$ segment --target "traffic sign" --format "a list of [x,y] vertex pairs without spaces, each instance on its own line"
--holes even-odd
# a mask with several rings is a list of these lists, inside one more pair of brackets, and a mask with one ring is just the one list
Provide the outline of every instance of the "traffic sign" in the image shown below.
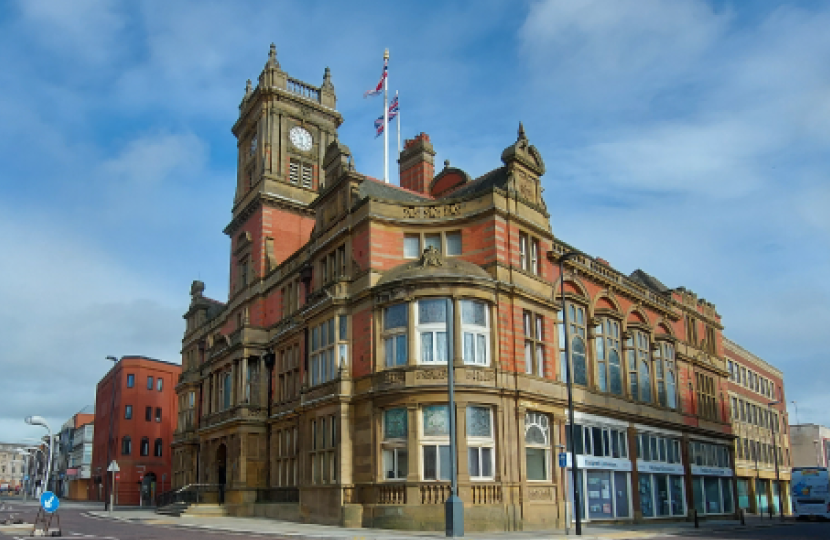
[[51,491],[46,491],[41,495],[40,499],[40,503],[43,509],[48,513],[52,513],[58,510],[59,506],[59,501],[58,497],[54,495]]
[[567,467],[567,453],[565,452],[560,452],[559,455],[559,468],[563,468]]
[[120,481],[120,474],[118,473],[115,474],[115,479],[116,481]]
[[120,472],[120,468],[115,460],[112,460],[112,461],[108,467],[106,472]]

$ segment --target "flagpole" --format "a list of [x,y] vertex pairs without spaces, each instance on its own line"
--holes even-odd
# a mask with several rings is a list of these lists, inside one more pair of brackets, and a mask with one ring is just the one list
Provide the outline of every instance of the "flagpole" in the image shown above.
[[[388,67],[387,69],[386,76],[383,81],[384,105],[383,103],[384,137],[384,182],[389,183],[388,170],[388,97],[387,93],[388,83]],[[385,66],[388,61],[389,55],[388,47],[384,53],[384,60]]]
[[400,159],[401,147],[401,129],[400,108],[398,98],[398,92],[396,89],[396,101],[398,104],[398,108],[396,117],[397,121],[397,147],[398,159]]

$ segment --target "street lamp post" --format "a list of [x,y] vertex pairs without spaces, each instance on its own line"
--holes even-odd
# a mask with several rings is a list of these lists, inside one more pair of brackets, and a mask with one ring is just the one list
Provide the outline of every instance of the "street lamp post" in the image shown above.
[[565,300],[564,273],[564,261],[583,255],[579,252],[571,251],[561,255],[558,260],[560,281],[560,289],[561,305],[563,316],[565,361],[566,367],[566,380],[568,400],[569,424],[569,430],[571,445],[571,466],[573,490],[575,527],[575,535],[582,535],[581,518],[581,495],[578,477],[579,470],[577,461],[573,396],[573,377],[570,350],[568,320]]
[[[778,462],[778,453],[775,428],[777,422],[770,421],[771,427],[771,434],[774,450],[774,457],[776,477],[776,481],[778,493],[779,512],[780,518],[783,522],[784,518],[783,499],[781,487],[779,463]],[[772,406],[778,404],[780,401],[773,401],[768,403],[768,407],[770,410],[770,420],[775,417],[772,411]]]
[[446,320],[447,330],[446,334],[447,348],[448,405],[450,439],[450,469],[451,487],[450,494],[445,503],[445,535],[452,538],[464,537],[464,510],[463,503],[458,495],[457,474],[457,444],[456,421],[454,389],[454,350],[453,346],[454,334],[453,298],[448,298],[446,302]]
[[[116,392],[115,379],[115,373],[113,369],[113,374],[111,384],[111,401],[109,425],[107,440],[105,470],[109,469],[110,457],[110,449],[112,440],[112,434],[115,412],[115,396]],[[105,510],[112,511],[111,507],[112,503],[113,493],[109,493],[109,482],[104,481],[104,494]],[[112,361],[117,364],[118,360],[115,356],[107,356],[106,359]],[[112,474],[114,477],[114,471]]]
[[30,425],[39,425],[46,428],[49,438],[49,456],[46,469],[45,486],[46,490],[49,491],[49,482],[51,471],[53,456],[53,451],[54,443],[51,428],[43,417],[39,416],[29,416],[25,418],[25,422]]

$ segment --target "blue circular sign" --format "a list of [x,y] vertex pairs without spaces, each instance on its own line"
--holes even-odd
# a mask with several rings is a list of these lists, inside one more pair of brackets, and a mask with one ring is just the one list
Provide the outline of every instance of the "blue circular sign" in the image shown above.
[[43,509],[48,513],[52,513],[58,510],[59,504],[59,500],[57,496],[50,491],[47,491],[41,494],[40,503]]

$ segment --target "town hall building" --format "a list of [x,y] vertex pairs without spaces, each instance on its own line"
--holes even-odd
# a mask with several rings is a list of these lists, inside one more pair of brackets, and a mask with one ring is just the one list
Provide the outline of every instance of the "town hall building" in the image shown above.
[[[492,158],[492,170],[476,179],[447,163],[436,172],[432,140],[423,132],[406,142],[399,158],[399,180],[388,184],[360,173],[348,147],[337,137],[342,118],[328,68],[319,87],[294,79],[282,69],[273,46],[256,85],[248,85],[233,132],[238,142],[238,168],[231,220],[223,231],[230,238],[228,299],[220,302],[205,296],[205,283],[193,282],[183,342],[177,428],[173,443],[173,487],[200,490],[202,499],[221,502],[229,514],[361,527],[443,530],[443,504],[449,493],[448,369],[455,373],[459,494],[464,504],[467,530],[521,530],[562,528],[568,519],[570,470],[559,466],[558,453],[573,449],[579,464],[583,519],[588,522],[681,520],[695,509],[700,517],[735,515],[734,445],[721,319],[714,306],[682,287],[670,288],[641,270],[625,276],[603,260],[583,254],[568,259],[560,276],[559,257],[578,250],[554,235],[541,184],[546,164],[519,123],[518,134],[504,134],[505,150]],[[568,438],[563,313],[567,309],[574,390],[576,438]]]

